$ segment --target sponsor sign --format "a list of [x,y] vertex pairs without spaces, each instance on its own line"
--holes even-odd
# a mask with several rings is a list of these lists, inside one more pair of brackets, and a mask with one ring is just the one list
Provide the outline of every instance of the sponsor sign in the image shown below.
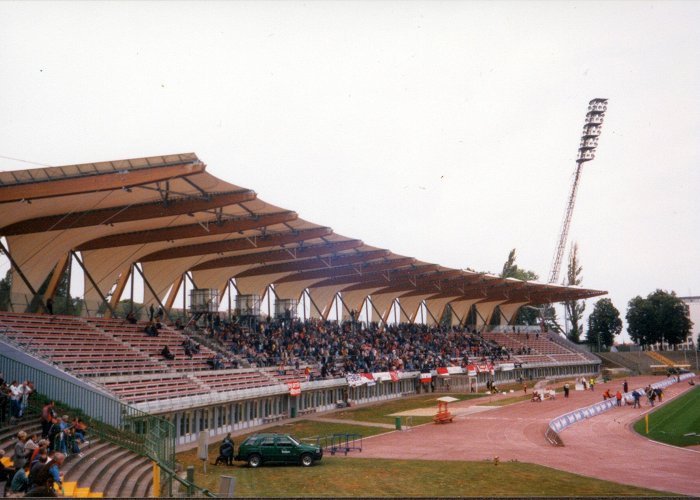
[[298,381],[292,381],[294,382],[289,382],[287,383],[289,390],[290,397],[291,396],[299,396],[301,393],[301,383]]

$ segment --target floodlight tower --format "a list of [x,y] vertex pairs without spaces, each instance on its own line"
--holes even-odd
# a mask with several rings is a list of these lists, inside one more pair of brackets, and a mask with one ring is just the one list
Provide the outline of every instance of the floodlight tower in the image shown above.
[[560,234],[554,256],[550,275],[548,283],[556,283],[559,278],[561,263],[567,239],[583,163],[594,160],[599,137],[601,133],[602,125],[607,106],[608,99],[602,98],[595,98],[590,101],[585,119],[580,145],[576,162],[577,164],[567,205],[561,227]]

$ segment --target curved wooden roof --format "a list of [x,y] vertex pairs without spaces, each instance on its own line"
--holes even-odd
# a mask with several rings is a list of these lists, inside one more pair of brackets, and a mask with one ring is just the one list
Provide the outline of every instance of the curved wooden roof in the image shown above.
[[[193,153],[8,172],[0,172],[0,236],[6,237],[11,257],[35,290],[70,251],[82,252],[83,262],[103,296],[114,290],[135,263],[140,263],[151,287],[145,291],[147,303],[156,295],[163,301],[185,272],[190,271],[198,287],[223,289],[229,278],[235,278],[241,293],[259,293],[273,283],[278,296],[296,299],[306,289],[326,307],[338,291],[352,303],[370,294],[381,302],[391,303],[395,297],[412,308],[425,300],[427,304],[496,304],[538,304],[593,297],[607,292],[579,288],[526,282],[442,267],[365,244],[359,239],[334,234],[333,230],[302,219],[295,212],[261,201],[254,191],[226,182],[207,173],[205,164]],[[13,294],[31,294],[23,280],[13,279]],[[92,282],[86,281],[85,299],[98,301],[99,295]]]

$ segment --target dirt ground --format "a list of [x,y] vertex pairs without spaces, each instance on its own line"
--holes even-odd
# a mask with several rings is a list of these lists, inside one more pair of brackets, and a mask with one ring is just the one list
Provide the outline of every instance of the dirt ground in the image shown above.
[[[554,447],[545,440],[544,434],[550,420],[557,416],[602,400],[602,393],[609,387],[613,393],[621,388],[622,380],[595,385],[595,391],[573,391],[567,400],[559,393],[556,399],[537,403],[526,401],[502,407],[479,407],[486,409],[474,412],[475,400],[450,403],[450,410],[456,415],[453,423],[444,425],[428,424],[365,439],[363,452],[354,456],[366,458],[391,458],[441,460],[492,460],[497,455],[501,461],[517,461],[535,463],[578,474],[627,484],[700,497],[700,450],[674,447],[651,441],[631,430],[632,423],[651,409],[645,401],[641,409],[624,406],[575,424],[561,432],[564,447]],[[664,403],[691,388],[687,382],[671,385],[664,392]],[[664,379],[649,376],[628,378],[630,390]],[[566,496],[575,492],[561,492]]]

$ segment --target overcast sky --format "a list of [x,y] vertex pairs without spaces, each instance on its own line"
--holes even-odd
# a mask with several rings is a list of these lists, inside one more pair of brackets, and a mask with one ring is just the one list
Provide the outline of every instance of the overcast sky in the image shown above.
[[0,171],[46,165],[59,165],[195,151],[216,177],[255,190],[264,201],[299,212],[302,218],[332,227],[336,232],[394,252],[451,267],[499,272],[511,248],[517,248],[518,264],[547,280],[564,213],[588,100],[598,96],[610,99],[596,160],[584,166],[569,241],[578,241],[584,287],[606,290],[624,318],[629,299],[662,288],[683,296],[700,295],[698,252],[700,233],[700,98],[700,3],[696,2],[287,2],[75,2],[0,2]]

